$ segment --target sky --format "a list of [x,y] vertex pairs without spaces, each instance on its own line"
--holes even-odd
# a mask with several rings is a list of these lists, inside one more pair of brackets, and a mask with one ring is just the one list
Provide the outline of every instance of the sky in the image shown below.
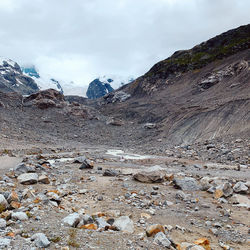
[[0,0],[0,56],[6,57],[16,61],[21,65],[35,65],[39,70],[40,74],[47,74],[66,82],[74,81],[76,85],[85,89],[90,82],[97,77],[105,75],[113,75],[126,78],[131,77],[135,78],[147,72],[155,63],[168,57],[177,50],[190,48],[214,36],[233,28],[250,23],[250,0],[244,0]]

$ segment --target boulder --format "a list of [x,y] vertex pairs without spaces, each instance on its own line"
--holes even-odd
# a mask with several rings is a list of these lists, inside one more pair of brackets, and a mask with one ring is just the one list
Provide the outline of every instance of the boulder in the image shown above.
[[103,174],[103,176],[117,176],[119,174],[118,171],[109,169],[106,169]]
[[83,162],[82,160],[82,165],[78,168],[82,170],[83,169],[93,169],[94,165],[95,164],[91,161],[87,159],[83,160],[82,158]]
[[223,197],[227,198],[228,197],[232,195],[233,193],[232,185],[228,182],[226,182],[216,187],[216,189],[214,193],[215,198],[218,198],[216,199]]
[[5,198],[1,193],[0,196],[0,212],[2,212],[8,207],[8,203]]
[[46,184],[50,184],[50,183],[49,179],[47,175],[42,175],[40,176],[39,177],[38,182],[41,183]]
[[132,220],[127,216],[122,216],[115,220],[115,221],[113,225],[117,230],[125,232],[132,233],[134,232],[134,224]]
[[237,204],[237,206],[244,207],[248,208],[249,210],[250,206],[250,199],[246,196],[238,194],[236,194],[232,196],[231,200],[233,204]]
[[22,174],[17,178],[20,183],[24,185],[36,184],[38,181],[38,175],[35,173],[25,173],[23,174]]
[[75,227],[79,224],[80,220],[80,215],[77,213],[73,213],[69,215],[62,220],[63,224],[66,226]]
[[234,192],[239,193],[244,193],[242,194],[247,193],[248,189],[248,187],[244,184],[246,183],[244,183],[240,181],[241,182],[238,182],[234,185],[233,190]]
[[162,232],[158,232],[155,236],[154,241],[154,243],[165,248],[170,248],[171,244],[171,242],[167,239],[166,235]]
[[174,183],[174,187],[178,189],[180,189],[186,191],[196,191],[201,190],[201,186],[200,185],[196,180],[196,179],[190,177],[186,177],[184,178],[174,178],[173,183]]
[[89,215],[86,214],[82,216],[81,220],[77,226],[80,227],[83,225],[91,224],[94,223],[93,217]]
[[111,225],[107,223],[102,217],[98,217],[97,219],[96,217],[96,222],[98,226],[98,228],[103,228],[108,227]]
[[163,173],[159,171],[154,171],[150,172],[142,171],[135,174],[134,174],[133,178],[138,181],[140,182],[147,183],[159,183],[164,182],[165,178]]
[[87,160],[85,156],[78,156],[80,157],[76,157],[74,160],[74,163],[83,163]]
[[31,238],[31,240],[35,242],[35,245],[39,248],[46,248],[50,245],[50,241],[48,239],[45,234],[41,233],[38,233],[34,234]]
[[21,163],[19,164],[14,168],[14,172],[17,176],[24,173],[30,173],[35,172],[35,168],[31,166],[25,164],[25,163]]
[[17,220],[24,221],[28,220],[28,217],[26,213],[22,212],[14,212],[11,214],[11,218],[14,220]]
[[149,237],[153,236],[160,232],[165,233],[165,230],[163,226],[159,224],[155,224],[150,226],[146,229],[146,235]]

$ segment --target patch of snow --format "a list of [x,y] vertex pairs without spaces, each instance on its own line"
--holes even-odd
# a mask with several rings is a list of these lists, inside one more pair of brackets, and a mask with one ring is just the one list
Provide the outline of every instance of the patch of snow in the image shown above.
[[128,153],[123,152],[125,151],[119,150],[115,150],[109,149],[111,150],[107,150],[106,154],[111,155],[117,157],[118,157],[129,160],[140,160],[153,158],[153,156],[147,155],[143,155]]
[[[130,77],[125,77],[114,75],[104,75],[106,76],[102,76],[98,77],[100,81],[104,83],[105,85],[105,83],[109,83],[114,89],[116,89],[132,81],[133,81],[133,77],[129,76]],[[107,81],[110,79],[112,79],[112,82]]]
[[73,158],[62,158],[58,159],[52,159],[47,161],[49,162],[52,167],[53,165],[54,167],[55,163],[66,162],[72,161],[75,159]]

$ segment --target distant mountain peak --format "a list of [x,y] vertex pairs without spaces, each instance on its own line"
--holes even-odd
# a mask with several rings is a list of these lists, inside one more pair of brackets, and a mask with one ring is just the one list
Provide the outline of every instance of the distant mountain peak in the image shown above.
[[115,90],[111,87],[110,82],[114,81],[111,79],[107,79],[110,81],[100,81],[100,78],[97,78],[90,83],[88,88],[86,94],[89,99],[96,99],[101,97],[113,91]]

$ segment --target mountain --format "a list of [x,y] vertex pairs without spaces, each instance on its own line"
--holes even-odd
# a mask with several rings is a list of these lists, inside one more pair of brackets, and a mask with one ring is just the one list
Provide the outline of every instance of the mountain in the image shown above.
[[23,73],[29,76],[38,84],[40,90],[41,88],[42,90],[52,88],[59,91],[59,92],[64,93],[64,91],[59,81],[54,79],[49,76],[40,76],[40,75],[35,67],[36,66],[31,66],[27,67],[23,67],[21,68]]
[[89,84],[86,94],[89,99],[96,99],[101,97],[113,91],[114,91],[110,84],[113,80],[111,79],[107,79],[107,81],[100,81],[100,79],[98,78],[94,80]]
[[105,95],[114,91],[114,89],[116,89],[128,83],[133,81],[133,78],[131,77],[126,78],[113,75],[108,77],[106,76],[100,77],[91,82],[88,87],[86,94],[89,99],[97,99]]
[[154,65],[148,72],[131,83],[122,87],[112,94],[122,92],[132,95],[124,102],[113,102],[106,96],[100,109],[103,114],[112,116],[139,124],[154,123],[154,132],[150,132],[141,140],[149,141],[163,138],[170,143],[178,144],[182,143],[186,144],[209,139],[231,136],[249,135],[250,129],[250,25],[245,25],[224,33],[198,45],[189,50],[179,51],[175,52],[172,56]]
[[39,88],[35,81],[30,77],[24,74],[23,73],[19,65],[15,62],[9,59],[4,58],[0,57],[0,90],[3,92],[17,92],[26,95],[33,93],[39,90]]
[[170,57],[156,64],[143,76],[137,79],[133,84],[130,89],[135,95],[148,94],[154,91],[160,86],[166,85],[166,80],[171,81],[183,75],[188,72],[192,72],[194,73],[199,71],[207,65],[213,63],[219,64],[221,60],[235,54],[250,48],[250,24],[248,25],[242,26],[236,29],[230,30],[207,41],[200,44],[189,50],[183,50],[177,51]]

